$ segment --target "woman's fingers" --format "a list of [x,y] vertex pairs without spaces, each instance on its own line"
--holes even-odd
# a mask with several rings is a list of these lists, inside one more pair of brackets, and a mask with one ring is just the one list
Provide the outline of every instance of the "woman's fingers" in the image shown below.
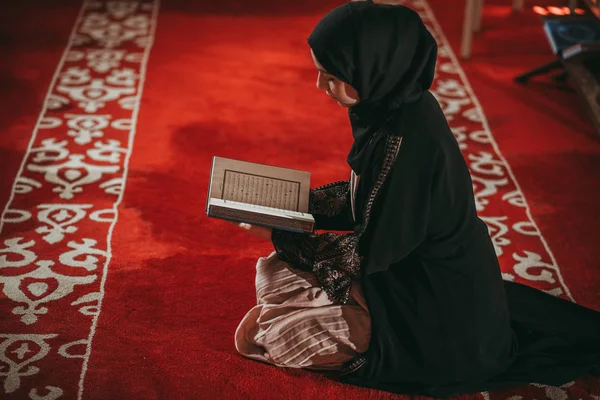
[[267,227],[259,226],[255,226],[251,224],[247,223],[241,223],[229,221],[227,221],[247,231],[254,236],[258,237],[265,240],[270,241],[271,237],[272,229]]

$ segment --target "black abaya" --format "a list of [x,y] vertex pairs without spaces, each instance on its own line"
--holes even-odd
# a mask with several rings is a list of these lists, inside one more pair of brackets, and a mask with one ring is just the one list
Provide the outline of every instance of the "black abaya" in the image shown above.
[[357,2],[338,7],[319,22],[308,42],[320,63],[333,75],[357,88],[361,101],[349,111],[355,140],[347,162],[361,178],[356,199],[356,220],[352,221],[347,204],[348,193],[343,184],[315,191],[312,200],[331,201],[332,209],[325,212],[323,204],[312,208],[319,229],[348,229],[354,232],[340,235],[303,235],[274,231],[273,241],[280,257],[298,268],[312,269],[329,296],[344,303],[352,279],[360,279],[371,316],[372,333],[369,349],[351,364],[358,368],[341,377],[345,382],[401,393],[418,393],[439,396],[486,390],[531,382],[559,385],[585,374],[598,374],[600,363],[600,313],[519,284],[503,281],[497,258],[486,225],[476,214],[472,182],[466,163],[437,101],[428,90],[433,78],[436,50],[435,42],[416,13],[406,7]]
[[[600,374],[600,313],[517,283],[503,281],[494,248],[485,225],[476,215],[470,176],[461,153],[449,129],[428,130],[427,126],[443,116],[431,94],[425,94],[421,101],[406,106],[411,115],[419,114],[418,108],[428,109],[429,118],[415,120],[413,129],[404,131],[402,146],[387,184],[402,194],[398,199],[384,194],[375,208],[372,222],[362,240],[362,253],[368,260],[390,257],[400,250],[384,251],[394,246],[411,248],[408,255],[391,264],[373,262],[377,267],[363,274],[361,281],[371,316],[372,337],[368,351],[364,355],[367,362],[360,369],[344,378],[346,382],[401,393],[416,393],[439,396],[488,390],[532,382],[558,386],[586,374]],[[361,209],[373,180],[366,175],[355,204]],[[402,228],[389,237],[382,234],[391,217]]]

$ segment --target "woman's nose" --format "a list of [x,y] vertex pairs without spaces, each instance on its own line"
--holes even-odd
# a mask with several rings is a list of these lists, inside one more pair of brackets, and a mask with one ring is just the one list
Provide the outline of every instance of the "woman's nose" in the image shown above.
[[326,89],[325,80],[320,72],[319,71],[316,82],[316,87],[321,90],[322,90]]

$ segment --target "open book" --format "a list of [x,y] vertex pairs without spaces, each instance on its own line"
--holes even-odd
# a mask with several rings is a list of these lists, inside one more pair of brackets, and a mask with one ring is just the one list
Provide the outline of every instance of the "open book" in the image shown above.
[[310,183],[310,173],[302,171],[219,157],[213,157],[206,212],[208,216],[237,222],[241,222],[298,232],[314,232],[314,218],[308,211]]

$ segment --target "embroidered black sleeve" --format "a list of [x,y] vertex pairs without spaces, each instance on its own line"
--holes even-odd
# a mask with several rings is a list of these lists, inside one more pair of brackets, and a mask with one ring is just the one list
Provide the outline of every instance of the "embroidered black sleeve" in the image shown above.
[[350,295],[352,280],[359,276],[361,259],[357,252],[358,235],[353,233],[345,234],[328,233],[320,234],[302,234],[278,230],[273,230],[272,240],[278,256],[282,260],[288,263],[293,267],[303,270],[312,271],[331,300],[343,304],[347,303]]
[[311,238],[313,235],[298,233],[275,229],[273,229],[271,237],[274,247],[277,253],[278,258],[296,268],[307,271],[312,271],[314,266],[315,252]]
[[[398,154],[402,138],[395,136],[388,136],[387,141],[386,153],[381,171],[368,199],[364,214],[363,224],[355,231],[343,234],[335,233],[314,234],[296,233],[273,229],[272,234],[272,241],[279,258],[296,268],[313,272],[317,278],[320,286],[325,290],[331,300],[343,304],[349,300],[352,281],[360,275],[362,258],[358,253],[358,243],[368,224],[372,207],[387,177]],[[344,226],[353,226],[351,215],[349,182],[338,182],[311,191],[311,212],[324,218],[333,218],[347,212],[350,224]],[[328,228],[332,230],[347,230],[336,228]],[[332,224],[338,227],[342,225]]]
[[347,181],[339,181],[310,190],[309,203],[309,213],[313,215],[315,219],[316,230],[353,230],[354,224],[352,214],[350,199],[350,183]]

